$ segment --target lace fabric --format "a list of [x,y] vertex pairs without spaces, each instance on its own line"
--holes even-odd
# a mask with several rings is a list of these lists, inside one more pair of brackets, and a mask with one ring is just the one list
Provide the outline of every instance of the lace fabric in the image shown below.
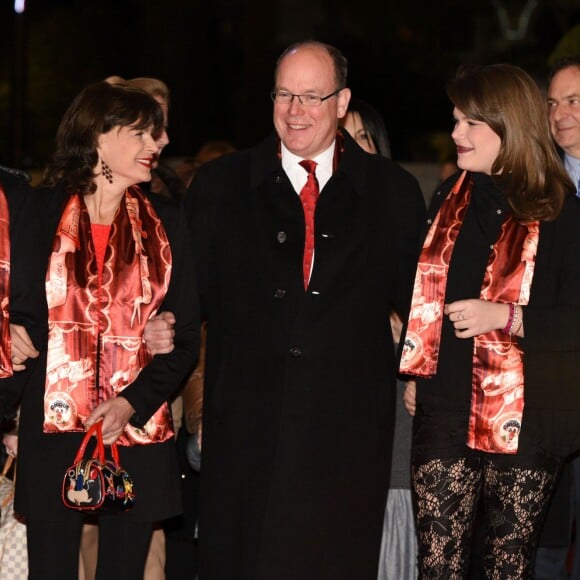
[[461,579],[467,577],[473,527],[478,499],[483,493],[484,511],[484,536],[481,565],[485,578],[502,580],[532,578],[536,547],[541,527],[559,470],[559,460],[548,456],[509,457],[468,450],[464,456],[444,459],[435,458],[413,464],[411,476],[419,545],[419,572],[421,578]]

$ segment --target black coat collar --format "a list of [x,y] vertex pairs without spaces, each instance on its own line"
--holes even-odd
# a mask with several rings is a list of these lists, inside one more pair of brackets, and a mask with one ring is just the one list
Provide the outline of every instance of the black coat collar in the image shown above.
[[[250,184],[253,189],[260,186],[263,182],[272,178],[280,177],[284,174],[278,154],[279,140],[277,134],[273,132],[251,150]],[[364,195],[367,172],[367,164],[374,156],[363,151],[350,136],[346,131],[341,131],[343,136],[344,150],[335,174],[343,174],[352,185],[357,194]]]

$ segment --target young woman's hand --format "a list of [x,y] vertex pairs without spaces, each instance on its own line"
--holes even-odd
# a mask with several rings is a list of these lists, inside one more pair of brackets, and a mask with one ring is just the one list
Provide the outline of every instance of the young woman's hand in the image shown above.
[[[490,331],[505,328],[510,316],[510,305],[506,303],[500,303],[487,301],[479,299],[468,299],[453,302],[445,305],[444,312],[453,324],[455,329],[455,335],[459,338],[469,338],[490,332]],[[518,306],[518,316],[523,316],[522,308]],[[521,327],[520,323],[522,320],[521,317],[516,327]],[[516,333],[521,336],[520,332]]]

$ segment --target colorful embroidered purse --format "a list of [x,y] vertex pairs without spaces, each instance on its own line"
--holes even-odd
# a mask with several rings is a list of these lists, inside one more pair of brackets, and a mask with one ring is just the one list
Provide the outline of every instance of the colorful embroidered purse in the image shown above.
[[[102,435],[102,423],[98,422],[89,428],[76,455],[73,465],[67,469],[64,478],[62,490],[62,498],[65,506],[75,510],[95,512],[119,512],[128,510],[134,505],[135,497],[132,480],[128,473],[120,466],[117,445],[113,443],[110,447],[111,458],[106,458]],[[91,458],[85,456],[86,446],[94,433],[96,437],[96,445]]]

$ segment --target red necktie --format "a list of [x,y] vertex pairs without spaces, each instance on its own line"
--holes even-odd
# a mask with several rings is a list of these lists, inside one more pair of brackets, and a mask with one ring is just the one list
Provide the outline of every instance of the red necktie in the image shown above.
[[307,289],[311,273],[314,249],[314,215],[316,204],[319,194],[319,185],[315,173],[317,162],[310,160],[304,160],[299,163],[308,173],[307,181],[300,193],[305,219],[305,242],[303,260],[304,289]]

